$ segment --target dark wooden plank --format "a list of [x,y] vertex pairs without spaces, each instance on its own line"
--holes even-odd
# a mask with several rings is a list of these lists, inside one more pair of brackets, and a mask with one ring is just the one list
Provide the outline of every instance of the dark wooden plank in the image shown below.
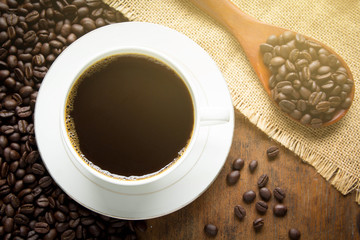
[[[344,197],[318,174],[313,167],[304,163],[292,153],[270,139],[249,122],[241,114],[236,113],[235,133],[231,150],[225,165],[216,180],[205,193],[192,203],[177,212],[159,218],[148,220],[148,230],[140,235],[140,239],[206,239],[203,229],[206,223],[212,223],[218,226],[219,230],[216,239],[288,239],[288,230],[293,227],[298,228],[302,234],[301,239],[359,239],[359,234],[354,220],[360,207],[354,202],[354,193]],[[277,186],[281,187],[286,190],[286,197],[284,203],[289,208],[286,216],[282,218],[274,217],[272,209],[276,202],[273,197],[269,202],[269,209],[264,216],[259,215],[255,209],[255,203],[245,204],[242,199],[242,194],[248,190],[254,190],[257,194],[256,200],[260,200],[256,183],[259,176],[264,173],[268,174],[270,179],[267,186],[272,190]],[[226,186],[226,176],[231,168],[232,161],[239,157],[245,159],[245,166],[241,173],[240,181],[234,186]],[[280,154],[275,160],[269,161],[266,155],[266,149],[274,144],[280,147]],[[244,206],[248,214],[242,222],[235,218],[233,208],[238,204]],[[262,217],[265,221],[264,229],[256,234],[252,226],[252,221],[258,217]],[[259,166],[252,175],[248,168],[248,163],[254,159],[259,160]]]

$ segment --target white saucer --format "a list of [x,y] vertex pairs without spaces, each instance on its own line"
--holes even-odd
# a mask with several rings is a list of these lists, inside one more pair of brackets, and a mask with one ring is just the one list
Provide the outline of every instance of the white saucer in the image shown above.
[[[61,188],[78,203],[96,212],[112,217],[124,219],[147,219],[162,216],[175,211],[189,204],[204,192],[215,179],[224,164],[231,146],[234,127],[234,115],[231,97],[228,90],[227,85],[214,61],[200,46],[184,35],[166,27],[149,23],[129,22],[110,25],[97,29],[83,36],[67,48],[55,61],[45,77],[38,95],[35,113],[35,129],[38,147],[43,161],[52,177]],[[170,55],[190,70],[203,90],[202,94],[208,106],[231,109],[229,122],[216,125],[202,126],[199,135],[199,140],[204,146],[199,158],[192,168],[185,175],[175,182],[159,188],[155,191],[136,193],[115,192],[101,187],[82,174],[69,158],[67,154],[61,136],[60,127],[59,107],[64,100],[59,93],[64,76],[68,69],[76,68],[76,58],[82,59],[90,51],[101,51],[118,45],[127,46],[143,46]],[[61,68],[64,74],[58,72]]]

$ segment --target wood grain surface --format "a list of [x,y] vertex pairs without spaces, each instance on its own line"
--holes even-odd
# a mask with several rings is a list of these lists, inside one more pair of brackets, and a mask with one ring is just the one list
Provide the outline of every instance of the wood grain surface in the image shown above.
[[[301,239],[324,239],[328,240],[353,239],[360,239],[358,230],[356,226],[356,215],[359,211],[359,207],[355,202],[354,193],[344,196],[321,177],[312,166],[306,164],[288,150],[273,141],[262,132],[246,120],[240,113],[236,113],[235,129],[232,147],[226,162],[215,182],[196,200],[184,208],[168,215],[147,221],[148,227],[147,231],[138,235],[140,239],[228,239],[289,239],[287,231],[291,228],[298,228],[301,232]],[[270,209],[262,216],[257,213],[255,207],[255,202],[259,200],[257,181],[258,177],[265,173],[270,177],[267,186],[271,191],[278,186],[286,190],[286,197],[284,203],[288,208],[287,214],[284,218],[274,217],[272,209],[276,202],[273,196],[268,203]],[[235,185],[229,187],[226,183],[226,176],[231,170],[232,161],[239,157],[244,159],[246,166],[241,170],[240,181]],[[215,238],[206,236],[203,229],[206,223],[215,224],[219,230]],[[248,211],[244,221],[239,221],[234,214],[234,206],[240,204]],[[266,153],[267,148],[273,145],[280,146],[279,156],[273,160],[268,160]],[[253,190],[258,194],[253,204],[246,204],[242,199],[243,192]],[[252,221],[261,216],[265,221],[263,229],[259,232],[255,232],[252,226]],[[255,172],[251,173],[248,168],[249,161],[258,160],[259,164]]]

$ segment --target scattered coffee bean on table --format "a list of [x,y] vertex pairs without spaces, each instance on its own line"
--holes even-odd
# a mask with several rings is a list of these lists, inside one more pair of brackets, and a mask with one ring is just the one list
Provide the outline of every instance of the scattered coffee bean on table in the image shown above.
[[292,228],[291,228],[288,233],[290,239],[292,240],[296,240],[300,239],[301,235],[300,231],[298,229]]
[[263,228],[264,224],[264,220],[261,218],[257,218],[259,219],[255,219],[253,222],[253,228],[256,230],[254,231],[259,231]]
[[331,120],[339,111],[349,108],[352,101],[350,96],[354,83],[351,77],[336,55],[332,54],[319,44],[311,40],[307,39],[302,35],[287,31],[279,36],[271,35],[266,42],[260,45],[260,51],[263,55],[264,64],[268,67],[272,75],[269,79],[269,86],[271,90],[271,95],[282,111],[286,113],[292,118],[303,124],[318,127]]
[[206,224],[204,228],[205,233],[209,236],[213,237],[217,235],[218,231],[218,229],[215,225],[211,224]]
[[277,157],[279,153],[279,148],[276,146],[272,146],[268,148],[267,151],[267,155],[269,159],[273,159]]
[[240,177],[240,171],[238,170],[234,170],[232,171],[228,174],[226,180],[227,178],[227,184],[229,185],[233,185],[238,182],[238,181]]
[[275,216],[280,217],[282,217],[286,215],[287,211],[287,207],[285,205],[281,204],[276,204],[273,208],[273,212]]
[[268,188],[264,187],[263,187],[259,190],[259,194],[261,198],[265,201],[269,201],[272,195],[270,190]]
[[240,205],[238,205],[234,207],[234,212],[237,217],[239,220],[243,220],[246,215],[246,211],[245,208],[244,208]]
[[258,201],[255,206],[257,211],[261,214],[265,214],[268,208],[268,206],[266,202],[262,201]]
[[249,165],[249,168],[250,172],[254,172],[258,165],[258,161],[256,160],[252,160]]
[[244,166],[244,160],[240,158],[239,158],[235,160],[234,159],[232,166],[233,169],[236,170],[241,170]]
[[269,178],[267,174],[264,174],[260,176],[257,182],[258,187],[260,188],[265,187],[269,179]]
[[256,197],[256,193],[254,191],[250,190],[248,191],[243,194],[243,198],[244,202],[249,203],[253,202]]
[[283,200],[286,196],[285,191],[282,189],[278,187],[276,187],[273,192],[274,193],[274,197],[280,202],[284,201]]
[[136,239],[135,229],[146,230],[146,221],[139,228],[136,222],[117,219],[98,214],[81,206],[64,193],[51,178],[44,165],[38,151],[34,130],[33,117],[37,95],[43,79],[51,65],[59,54],[69,45],[84,34],[97,27],[127,20],[122,14],[109,7],[100,0],[71,0],[67,1],[53,0],[9,0],[0,2],[0,82],[0,147],[0,200],[0,220],[1,218],[0,239]]

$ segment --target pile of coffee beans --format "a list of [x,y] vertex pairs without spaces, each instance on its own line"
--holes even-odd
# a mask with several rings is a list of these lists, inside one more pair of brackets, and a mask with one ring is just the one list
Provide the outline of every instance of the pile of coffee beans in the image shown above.
[[54,60],[66,47],[84,34],[96,28],[112,23],[126,21],[123,15],[98,0],[2,0],[0,6],[0,157],[0,239],[67,239],[136,239],[136,230],[145,231],[147,227],[145,221],[125,221],[104,216],[93,212],[76,203],[59,188],[49,175],[41,160],[36,144],[34,132],[33,115],[37,94],[43,79]]
[[350,107],[352,100],[350,96],[354,82],[350,77],[346,69],[342,65],[337,56],[329,52],[319,44],[313,41],[307,39],[302,35],[287,31],[278,36],[274,35],[269,36],[266,42],[260,45],[260,50],[263,55],[263,62],[268,67],[272,74],[269,80],[269,85],[272,97],[283,111],[294,119],[299,121],[303,124],[315,127],[319,127],[332,119],[339,111]]
[[[280,187],[276,187],[273,191],[266,187],[269,181],[269,176],[266,174],[261,174],[257,181],[258,192],[261,199],[255,203],[255,208],[257,212],[261,215],[265,215],[269,208],[268,203],[273,195],[276,201],[274,205],[272,210],[275,217],[285,217],[288,210],[287,206],[283,204],[286,194],[284,190]],[[240,172],[243,168],[245,164],[244,160],[240,158],[236,158],[232,163],[232,171],[227,175],[226,180],[229,186],[235,185],[238,181],[240,177]],[[250,204],[254,202],[257,196],[256,192],[252,190],[247,190],[249,191],[244,192],[242,197],[244,204]],[[243,221],[246,216],[246,210],[243,206],[239,204],[234,207],[234,213],[238,220]],[[278,156],[280,151],[277,146],[272,146],[267,149],[266,154],[269,160],[273,160]],[[204,230],[207,235],[212,237],[216,236],[218,232],[218,228],[213,224],[205,224]],[[260,217],[253,220],[253,227],[256,232],[261,231],[265,223],[264,217]],[[300,231],[294,228],[291,228],[288,234],[289,238],[295,240],[300,239],[301,234]],[[258,160],[253,160],[248,164],[250,173],[254,173],[258,166]]]

